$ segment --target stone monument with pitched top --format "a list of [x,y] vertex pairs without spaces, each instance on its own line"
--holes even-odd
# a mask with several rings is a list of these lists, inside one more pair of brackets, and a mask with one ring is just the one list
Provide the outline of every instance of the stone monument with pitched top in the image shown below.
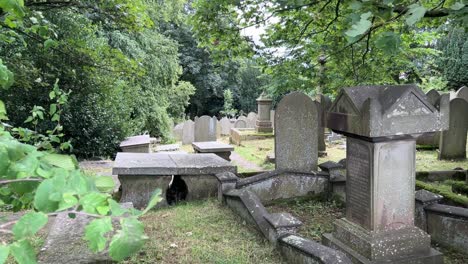
[[[447,121],[443,118],[446,113],[442,113],[433,106],[419,88],[413,85],[402,85],[400,86],[368,86],[343,88],[328,113],[328,127],[334,131],[343,134],[347,137],[347,148],[346,218],[335,220],[335,232],[324,235],[324,244],[343,251],[357,263],[444,263],[441,253],[431,248],[431,240],[428,234],[414,225],[415,199],[415,135],[423,133],[447,129]],[[446,107],[440,106],[445,111]]]

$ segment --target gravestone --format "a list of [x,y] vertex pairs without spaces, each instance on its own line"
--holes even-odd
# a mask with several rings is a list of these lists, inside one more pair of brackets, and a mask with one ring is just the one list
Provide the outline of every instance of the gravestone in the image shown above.
[[226,117],[223,117],[220,121],[221,131],[221,135],[228,135],[230,134],[230,130],[232,127],[231,121]]
[[[368,86],[343,88],[328,113],[328,127],[338,133],[345,134],[347,138],[346,173],[346,218],[335,220],[333,233],[324,235],[324,244],[340,250],[352,258],[353,263],[444,263],[441,253],[431,248],[430,236],[425,232],[414,225],[415,199],[415,138],[411,135],[446,129],[446,123],[443,119],[446,113],[441,113],[427,101],[426,96],[414,85],[402,85],[400,86]],[[446,111],[446,107],[441,105],[442,111]]]
[[247,120],[246,118],[247,124],[247,128],[255,128],[255,126],[257,119],[257,114],[253,112],[250,112],[247,116]]
[[194,142],[194,123],[192,120],[188,120],[184,122],[183,129],[182,144],[186,145],[191,143]]
[[217,117],[213,116],[212,118],[212,122],[213,122],[216,128],[216,139],[220,138],[221,136],[221,128],[218,120]]
[[326,154],[325,132],[326,122],[326,114],[329,109],[331,106],[331,100],[328,96],[322,95],[320,95],[320,102],[315,102],[317,103],[317,107],[319,111],[319,118],[318,123],[319,127],[318,130],[318,146],[319,156],[325,156]]
[[269,133],[273,131],[272,123],[270,113],[271,115],[271,109],[272,99],[271,99],[264,93],[263,93],[256,99],[257,105],[258,117],[256,121],[255,127],[257,132],[260,132]]
[[[438,148],[439,146],[440,136],[440,132],[433,132],[429,133],[424,133],[417,137],[416,144],[421,146],[434,148]],[[438,103],[441,97],[440,93],[433,89],[426,93],[426,96],[429,103],[430,103],[437,108]],[[445,95],[446,98],[449,95]]]
[[194,128],[195,130],[194,139],[196,142],[215,141],[216,141],[216,124],[213,119],[209,116],[204,115],[195,120]]
[[183,128],[183,123],[180,123],[176,125],[173,130],[173,134],[176,141],[180,141],[182,140]]
[[271,110],[270,112],[270,116],[272,124],[272,127],[275,128],[274,122],[275,116],[275,110]]
[[462,87],[458,90],[456,94],[456,98],[461,98],[468,102],[468,87],[464,86]]
[[281,99],[277,106],[275,114],[275,161],[277,170],[284,170],[307,173],[317,170],[318,156],[317,143],[318,145],[318,111],[315,102],[305,94],[301,92],[292,92]]
[[244,120],[237,120],[234,124],[234,128],[247,128],[247,122]]
[[449,123],[449,130],[441,132],[440,140],[439,159],[449,160],[453,159],[457,160],[462,159],[466,159],[466,145],[467,141],[468,121],[468,102],[461,98],[455,98],[450,100]]

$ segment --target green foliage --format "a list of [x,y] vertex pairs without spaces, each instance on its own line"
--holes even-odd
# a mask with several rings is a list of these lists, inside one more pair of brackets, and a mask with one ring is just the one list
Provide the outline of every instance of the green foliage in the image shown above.
[[228,117],[233,117],[236,115],[237,111],[237,110],[233,108],[233,96],[231,90],[227,89],[229,90],[225,90],[223,96],[224,94],[224,104],[223,109],[220,113]]
[[447,80],[447,85],[449,89],[456,90],[464,85],[468,85],[468,73],[466,70],[468,67],[468,34],[465,28],[457,27],[448,28],[448,34],[441,39],[437,47],[442,51],[441,58],[437,61],[444,78]]
[[[85,238],[94,252],[101,252],[108,249],[112,258],[116,260],[121,260],[138,251],[143,245],[147,238],[144,234],[143,225],[137,218],[148,211],[162,200],[160,190],[156,190],[151,198],[147,207],[143,212],[131,209],[124,209],[110,198],[110,194],[101,192],[101,190],[109,191],[114,188],[112,180],[106,180],[98,176],[87,176],[79,170],[73,157],[65,155],[53,154],[38,150],[36,147],[19,142],[14,138],[1,125],[0,130],[0,192],[0,199],[2,208],[17,210],[22,209],[31,209],[31,211],[23,215],[20,219],[0,225],[0,235],[11,233],[6,227],[13,225],[12,231],[13,237],[9,244],[0,247],[0,263],[4,263],[10,253],[18,263],[36,263],[35,253],[29,241],[48,221],[48,217],[59,212],[64,212],[73,215],[81,214],[96,218],[85,227]],[[114,230],[111,219],[118,219],[120,223],[120,229],[112,237],[105,235]]]

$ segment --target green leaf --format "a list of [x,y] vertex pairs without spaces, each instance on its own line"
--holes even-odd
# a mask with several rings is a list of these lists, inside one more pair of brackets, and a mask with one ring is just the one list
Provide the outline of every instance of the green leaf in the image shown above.
[[347,30],[345,33],[348,37],[353,38],[354,38],[363,34],[367,32],[367,30],[371,27],[372,23],[372,22],[367,19],[373,14],[370,12],[366,12],[368,13],[361,14],[360,19],[358,22],[352,25],[351,29]]
[[418,4],[413,4],[409,6],[408,15],[409,16],[405,19],[407,25],[412,26],[422,18],[423,18],[426,11],[426,8]]
[[109,232],[113,230],[112,222],[110,217],[105,217],[107,218],[96,219],[92,221],[86,226],[85,231],[85,239],[88,243],[89,248],[94,252],[99,252],[105,249],[107,241],[107,239],[104,235]]
[[56,96],[54,91],[52,91],[49,93],[49,97],[50,99],[54,99],[55,97]]
[[115,183],[112,177],[108,176],[99,176],[95,178],[95,184],[99,191],[104,192],[108,192],[108,193],[113,191],[115,187]]
[[113,260],[118,261],[124,260],[124,259],[137,252],[143,246],[145,242],[148,238],[144,233],[144,225],[135,218],[122,218],[120,222],[122,229],[117,232],[113,237],[109,249],[109,254]]
[[453,4],[450,8],[450,9],[458,11],[456,10],[460,10],[465,7],[465,4],[461,2],[457,2]]
[[51,104],[50,107],[49,114],[51,115],[55,114],[57,109],[57,105],[55,104]]
[[46,51],[47,50],[50,48],[57,46],[57,42],[51,39],[47,39],[44,43],[44,47]]
[[30,237],[38,232],[42,227],[46,225],[48,220],[48,216],[41,212],[29,212],[20,218],[18,222],[14,226],[12,230],[14,235],[17,240]]
[[41,160],[51,165],[68,170],[72,170],[77,169],[76,164],[73,158],[73,157],[66,155],[59,154],[55,154],[51,154],[45,155]]
[[397,34],[393,32],[384,32],[380,34],[379,35],[375,42],[376,46],[388,55],[392,55],[398,52],[400,47],[401,40],[400,35]]
[[105,194],[94,192],[87,194],[83,197],[80,199],[80,203],[83,207],[83,210],[88,213],[99,213],[97,209],[97,207],[102,206],[106,206],[107,204],[107,198],[110,196]]
[[53,212],[57,210],[59,203],[55,201],[53,201],[49,199],[49,195],[55,191],[53,181],[49,179],[47,179],[42,182],[38,187],[36,191],[36,193],[34,197],[34,205],[37,210],[47,213],[49,212]]
[[358,1],[354,1],[349,4],[349,8],[353,10],[358,10],[362,7],[362,3]]
[[112,216],[120,216],[129,211],[125,209],[121,206],[121,205],[112,199],[108,199],[108,201],[110,208]]
[[162,200],[161,193],[161,189],[156,189],[152,194],[152,195],[149,202],[147,206],[142,213],[143,214],[144,214],[154,207],[154,206]]
[[34,249],[30,244],[28,241],[23,239],[23,240],[18,241],[10,245],[10,249],[11,253],[15,259],[18,263],[19,264],[33,264],[37,263]]
[[6,263],[5,262],[9,254],[9,248],[8,246],[0,245],[0,264]]
[[62,193],[62,198],[60,202],[59,203],[59,207],[58,209],[59,211],[67,209],[72,207],[78,204],[78,200],[73,193],[64,193],[63,195]]
[[28,123],[32,121],[33,121],[33,117],[31,116],[29,116],[24,122],[24,123]]

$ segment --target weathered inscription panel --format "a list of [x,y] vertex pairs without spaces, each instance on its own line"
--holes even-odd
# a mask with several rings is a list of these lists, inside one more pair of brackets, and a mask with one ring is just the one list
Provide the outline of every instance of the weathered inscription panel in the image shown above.
[[371,207],[370,186],[371,168],[370,163],[371,155],[369,147],[365,143],[348,137],[347,142],[347,182],[346,191],[347,203],[346,218],[364,227],[370,228],[370,213]]

